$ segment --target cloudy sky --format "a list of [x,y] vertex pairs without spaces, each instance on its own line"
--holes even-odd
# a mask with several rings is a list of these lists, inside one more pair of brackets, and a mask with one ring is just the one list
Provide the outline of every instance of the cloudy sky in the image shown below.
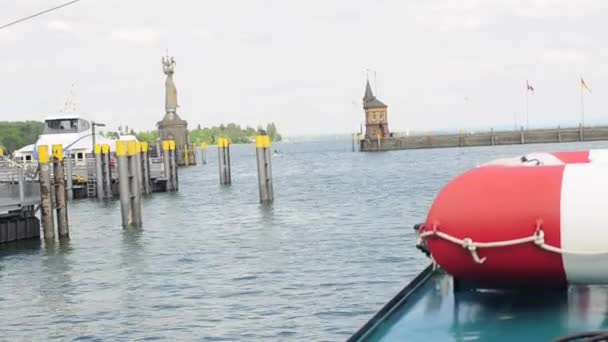
[[[378,97],[389,106],[389,126],[392,131],[503,127],[526,123],[525,84],[527,78],[537,91],[529,99],[530,127],[577,124],[581,116],[579,75],[583,76],[594,92],[584,97],[586,123],[608,123],[608,46],[605,37],[608,27],[608,0],[441,0],[349,1],[313,0],[302,1],[84,0],[74,5],[0,31],[0,120],[40,119],[60,110],[74,82],[77,105],[87,119],[107,122],[111,128],[126,124],[138,130],[152,129],[164,113],[164,79],[160,59],[167,49],[177,62],[175,78],[180,104],[179,114],[193,126],[234,122],[252,126],[272,121],[287,135],[327,134],[356,131],[363,118],[361,105],[367,69],[376,70]],[[66,1],[61,0],[0,0],[0,25]]]

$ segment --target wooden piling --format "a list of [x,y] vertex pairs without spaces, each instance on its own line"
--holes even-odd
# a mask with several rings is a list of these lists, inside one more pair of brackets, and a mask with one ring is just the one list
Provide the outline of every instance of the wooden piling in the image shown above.
[[43,228],[43,233],[45,240],[54,240],[55,235],[54,228],[54,222],[52,200],[51,181],[50,176],[49,155],[48,146],[39,144],[38,149],[39,173],[39,177],[41,200],[40,208],[41,212],[41,220]]
[[170,173],[171,177],[170,177],[172,184],[172,191],[179,191],[178,174],[177,162],[178,164],[176,145],[174,140],[170,140],[169,142],[170,156]]
[[104,188],[103,169],[101,155],[101,151],[102,149],[100,144],[95,144],[94,147],[95,169],[96,189],[96,199],[104,199]]
[[113,199],[112,183],[111,166],[111,161],[110,146],[107,144],[102,144],[102,158],[104,186],[105,198],[109,199]]
[[200,146],[201,148],[201,164],[205,165],[207,162],[206,154],[207,146],[206,142],[202,142]]
[[55,187],[55,193],[56,207],[58,231],[58,235],[60,239],[64,239],[69,238],[69,229],[66,196],[65,181],[64,162],[63,147],[60,143],[52,146],[53,160],[53,167]]
[[67,200],[71,201],[72,199],[73,201],[73,163],[72,159],[69,155],[69,154],[65,157],[64,158],[64,162],[66,174],[66,192]]
[[582,123],[579,123],[579,141],[584,141],[583,128],[583,127]]
[[151,193],[150,169],[149,156],[149,147],[147,142],[141,142],[142,164],[143,178],[142,176],[143,182],[143,192],[146,196]]
[[169,192],[174,191],[174,189],[172,189],[171,176],[171,167],[170,148],[170,144],[169,140],[165,140],[162,142],[163,154],[163,166],[164,176],[166,179],[166,190]]
[[[355,152],[356,151],[355,146],[356,135],[353,132],[351,139],[352,137],[351,141],[352,139],[352,152]],[[257,142],[257,136],[256,138],[256,144]]]
[[520,142],[521,144],[525,144],[524,131],[524,129],[522,125],[520,128]]
[[127,227],[131,225],[133,220],[129,182],[129,162],[127,152],[127,141],[116,141],[116,149],[118,173],[119,190],[119,194],[123,227]]
[[491,141],[491,146],[494,146],[495,144],[495,137],[494,133],[493,128],[490,129]]
[[270,147],[270,137],[267,135],[258,135],[256,138],[256,153],[257,161],[258,177],[260,200],[261,203],[269,203],[273,201],[274,197],[272,179]]
[[143,194],[144,190],[143,181],[143,165],[141,153],[142,153],[141,144],[140,142],[136,141],[135,144],[135,154],[131,157],[136,160],[135,161],[134,166],[135,164],[135,169],[138,182],[138,189],[140,194]]
[[230,144],[228,139],[224,138],[218,138],[218,161],[220,177],[220,184],[225,185],[230,185],[231,183],[230,156],[230,152],[229,147]]
[[[141,189],[139,181],[139,176],[141,173],[141,165],[140,158],[138,158],[138,146],[140,151],[141,151],[140,143],[135,141],[128,141],[127,146],[127,150],[130,174],[129,175],[129,180],[130,202],[132,217],[132,226],[140,228],[142,225],[141,202]],[[139,165],[137,164],[139,159]]]

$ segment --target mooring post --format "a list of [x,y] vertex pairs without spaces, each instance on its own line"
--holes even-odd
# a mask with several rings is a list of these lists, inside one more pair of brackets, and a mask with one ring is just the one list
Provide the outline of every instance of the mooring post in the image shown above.
[[173,191],[172,186],[171,179],[170,148],[170,143],[167,139],[162,142],[163,152],[163,166],[164,176],[166,179],[166,186],[168,192]]
[[149,147],[147,142],[142,142],[141,145],[142,167],[143,175],[142,180],[143,178],[143,193],[146,195],[151,194],[150,168],[149,159]]
[[170,156],[170,170],[172,185],[172,191],[179,191],[178,174],[177,161],[178,163],[176,145],[174,140],[170,140],[169,142]]
[[127,152],[127,141],[116,141],[116,149],[118,173],[119,190],[119,194],[123,227],[127,227],[132,224],[132,219],[131,198],[129,184],[129,162]]
[[583,127],[582,123],[579,123],[579,141],[584,141],[583,128]]
[[39,177],[41,200],[40,211],[41,209],[41,218],[43,229],[43,235],[46,240],[54,240],[55,235],[54,228],[54,221],[52,201],[51,181],[50,176],[49,156],[48,145],[39,145],[38,148],[39,173]]
[[68,155],[64,157],[64,161],[66,174],[66,188],[67,200],[73,200],[73,164],[72,159],[69,154],[69,152],[68,151]]
[[133,141],[128,141],[127,150],[130,174],[129,175],[129,180],[130,202],[132,217],[132,225],[138,228],[142,226],[141,201],[141,189],[139,181],[139,177],[141,174],[141,158],[138,158],[138,146],[141,152],[141,146],[139,142]]
[[134,162],[135,168],[135,173],[137,177],[139,194],[140,193],[141,195],[144,191],[143,180],[143,173],[142,152],[141,143],[137,141],[135,143],[135,154],[131,157],[136,161]]
[[524,131],[524,129],[522,125],[520,128],[520,142],[521,144],[525,144]]
[[557,138],[559,143],[563,142],[562,141],[561,134],[561,129],[560,125],[558,125],[557,130]]
[[[357,151],[355,149],[355,135],[353,132],[351,139],[352,137],[351,141],[352,139],[352,152],[353,152]],[[257,137],[255,138],[257,139]],[[255,141],[257,142],[257,140]]]
[[200,146],[201,148],[201,164],[206,164],[207,162],[206,154],[207,144],[206,142],[202,142]]
[[229,144],[228,138],[218,138],[218,160],[220,176],[220,184],[225,185],[231,185],[230,157]]
[[494,146],[495,144],[495,138],[493,128],[490,129],[491,141],[491,146]]
[[185,144],[184,147],[184,162],[186,167],[189,166],[189,153],[188,144]]
[[104,190],[103,169],[101,157],[101,144],[94,144],[94,151],[96,179],[96,195],[97,199],[104,199]]
[[107,144],[102,144],[102,159],[104,179],[105,198],[110,199],[114,198],[113,197],[112,185],[111,164],[110,146]]
[[56,144],[52,146],[53,160],[53,167],[55,186],[56,210],[57,214],[58,234],[60,239],[69,238],[69,233],[68,218],[66,197],[65,180],[64,165],[63,146],[60,144]]
[[272,202],[274,197],[273,190],[270,151],[270,137],[267,135],[258,135],[256,138],[256,151],[258,175],[260,202],[263,203],[268,203]]

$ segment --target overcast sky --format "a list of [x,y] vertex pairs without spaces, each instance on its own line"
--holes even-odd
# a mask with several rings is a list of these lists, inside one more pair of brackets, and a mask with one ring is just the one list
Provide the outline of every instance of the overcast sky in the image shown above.
[[[125,124],[138,130],[153,129],[164,113],[164,77],[160,60],[166,49],[177,59],[175,81],[178,91],[179,113],[192,127],[231,122],[254,126],[271,121],[286,135],[324,134],[356,131],[363,120],[362,101],[367,69],[376,70],[378,98],[388,105],[390,131],[501,127],[525,124],[525,83],[527,78],[537,91],[529,99],[530,126],[578,124],[581,115],[579,75],[583,76],[594,93],[584,96],[587,123],[608,123],[608,47],[606,43],[608,0],[576,0],[492,1],[488,0],[348,1],[312,0],[302,1],[84,0],[74,5],[0,31],[0,120],[39,120],[60,110],[74,82],[78,109],[90,120],[104,121],[112,127]],[[66,1],[62,0],[0,0],[0,25]]]

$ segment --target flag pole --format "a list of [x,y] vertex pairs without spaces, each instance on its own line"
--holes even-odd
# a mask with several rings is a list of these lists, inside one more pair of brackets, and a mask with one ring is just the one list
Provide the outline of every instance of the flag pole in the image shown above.
[[526,124],[526,130],[529,130],[529,102],[528,98],[529,94],[529,89],[526,89]]
[[584,100],[583,87],[581,83],[580,89],[581,107],[581,126],[585,127],[584,126]]

